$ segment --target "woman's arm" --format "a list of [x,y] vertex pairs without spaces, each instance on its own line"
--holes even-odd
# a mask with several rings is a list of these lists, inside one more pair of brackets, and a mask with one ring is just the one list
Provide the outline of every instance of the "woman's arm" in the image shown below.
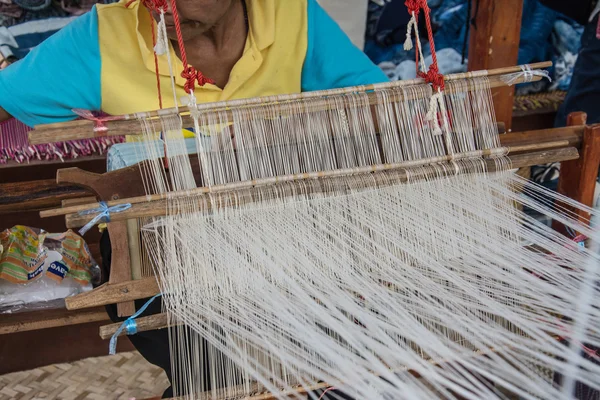
[[100,73],[101,66],[98,37],[98,19],[95,7],[90,12],[78,18],[50,37],[34,49],[24,58],[12,64],[0,71],[0,121],[13,117],[29,126],[71,120],[77,117],[72,110],[76,108],[97,110],[101,107]]
[[312,91],[378,83],[388,81],[387,77],[380,68],[373,64],[366,54],[354,45],[339,26],[320,6],[316,0],[308,0],[308,47],[302,77],[302,91]]

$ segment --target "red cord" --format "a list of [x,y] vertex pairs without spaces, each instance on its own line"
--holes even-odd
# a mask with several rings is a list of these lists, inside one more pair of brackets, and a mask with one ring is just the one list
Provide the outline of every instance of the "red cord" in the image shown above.
[[432,57],[432,62],[427,73],[419,71],[419,49],[416,49],[416,61],[417,75],[425,79],[426,82],[432,84],[434,91],[445,89],[444,79],[443,75],[439,73],[439,70],[432,30],[430,18],[430,9],[427,3],[427,0],[406,0],[405,4],[411,16],[414,13],[417,25],[420,11],[422,9],[424,13],[428,36]]
[[335,388],[333,387],[331,387],[327,389],[323,392],[322,393],[320,397],[319,396],[319,400],[323,399],[326,393],[330,391],[335,390]]
[[196,70],[193,66],[189,65],[187,60],[187,56],[183,40],[182,35],[179,17],[176,5],[176,0],[170,0],[179,48],[184,69],[180,75],[187,81],[184,86],[186,93],[190,93],[194,91],[196,82],[201,86],[203,86],[208,83],[214,84],[214,81],[204,76],[201,72]]

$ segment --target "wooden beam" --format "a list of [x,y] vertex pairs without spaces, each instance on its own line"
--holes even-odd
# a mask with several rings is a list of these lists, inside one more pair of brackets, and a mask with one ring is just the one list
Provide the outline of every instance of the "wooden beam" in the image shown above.
[[68,310],[75,310],[121,303],[151,297],[159,293],[159,286],[155,277],[149,277],[141,280],[124,282],[116,284],[107,283],[91,291],[65,299],[66,306]]
[[37,211],[50,208],[61,207],[61,200],[78,198],[90,196],[91,192],[75,185],[67,184],[58,184],[53,180],[37,180],[24,182],[6,183],[0,183],[0,214],[13,213],[28,211]]
[[105,321],[109,321],[109,318],[104,308],[92,308],[92,309],[76,311],[69,311],[64,309],[44,310],[3,315],[0,319],[0,335],[58,327],[96,322]]
[[[214,206],[219,207],[223,206],[227,207],[242,204],[235,196],[235,190],[242,189],[251,190],[260,190],[260,186],[272,184],[276,182],[306,180],[319,176],[319,178],[327,177],[331,179],[344,174],[369,173],[373,172],[372,167],[360,167],[363,169],[330,171],[323,173],[305,174],[301,176],[293,175],[262,180],[248,181],[220,187],[214,186],[210,188],[210,199],[209,188],[204,187],[176,193],[180,196],[204,196],[203,200],[198,202],[198,211],[207,211],[213,207],[213,201],[216,195],[220,196]],[[111,215],[111,221],[115,222],[128,220],[133,218],[154,217],[177,214],[186,210],[183,206],[171,203],[171,199],[163,198],[161,194],[136,198],[118,200],[122,202],[129,202],[132,206],[124,211]],[[518,168],[552,162],[560,162],[578,158],[578,153],[576,147],[568,147],[568,141],[559,141],[534,144],[540,151],[535,151],[531,149],[525,154],[510,155],[513,168]],[[439,172],[433,165],[446,160],[436,159],[418,160],[423,164],[412,164],[404,163],[383,165],[377,173],[389,173],[388,177],[399,183],[428,178],[427,173],[438,176]],[[62,213],[74,212],[66,216],[66,223],[69,228],[82,227],[92,219],[93,215],[81,215],[79,211],[98,207],[94,204],[86,206],[77,206],[73,209],[55,210]],[[484,159],[489,172],[496,171],[497,166],[494,159]],[[243,199],[244,203],[257,201],[258,197],[248,196]],[[409,175],[407,168],[421,167]],[[109,206],[117,205],[109,202]],[[365,180],[364,185],[369,184]],[[449,169],[446,173],[451,174]]]
[[[117,284],[130,281],[134,278],[132,276],[130,250],[128,240],[127,221],[121,221],[119,222],[109,223],[107,227],[109,233],[112,252],[111,255],[111,263],[109,279],[109,284]],[[117,304],[117,315],[120,317],[127,317],[133,315],[136,311],[134,301],[122,302]]]
[[[168,327],[168,315],[165,313],[161,313],[159,314],[152,315],[145,317],[137,318],[135,319],[137,328],[137,332],[143,332],[160,329],[164,329]],[[123,323],[116,323],[100,327],[100,337],[105,340],[109,339],[115,334],[122,324]],[[126,335],[126,331],[122,331],[119,336],[123,336]]]
[[[470,32],[470,38],[468,64],[469,71],[482,70],[488,70],[517,64],[520,39],[520,34],[523,6],[523,0],[479,0],[472,8]],[[512,126],[512,116],[514,97],[514,87],[493,88],[492,92],[497,120],[505,122],[509,133]]]
[[[557,191],[562,194],[587,206],[593,207],[594,196],[595,192],[600,164],[600,124],[585,127],[579,159],[562,163],[561,166],[558,186]],[[568,116],[567,124],[576,124],[585,123],[587,117],[585,113],[573,113]],[[589,222],[590,214],[580,210],[574,210],[564,204],[558,204],[558,206],[564,207],[576,213],[580,221],[585,223]],[[566,235],[566,228],[559,222],[553,220],[553,228]]]

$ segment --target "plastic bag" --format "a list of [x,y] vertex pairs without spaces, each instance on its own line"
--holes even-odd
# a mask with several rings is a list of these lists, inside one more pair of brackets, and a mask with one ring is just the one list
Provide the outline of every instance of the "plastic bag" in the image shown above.
[[83,239],[72,231],[60,234],[50,234],[38,229],[21,226],[17,226],[0,233],[0,313],[9,313],[32,310],[64,307],[64,298],[92,289],[92,285],[99,277],[99,267],[93,259]]

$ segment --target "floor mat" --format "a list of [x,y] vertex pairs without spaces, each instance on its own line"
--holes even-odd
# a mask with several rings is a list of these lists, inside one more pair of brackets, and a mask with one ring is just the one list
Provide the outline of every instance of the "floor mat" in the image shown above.
[[164,371],[150,364],[138,352],[128,352],[106,357],[91,358],[68,364],[57,364],[22,372],[18,372],[0,376],[0,400],[17,399],[21,400],[30,399],[51,399],[78,400],[91,399],[95,400],[124,399],[145,399],[161,395],[168,386],[168,381]]

